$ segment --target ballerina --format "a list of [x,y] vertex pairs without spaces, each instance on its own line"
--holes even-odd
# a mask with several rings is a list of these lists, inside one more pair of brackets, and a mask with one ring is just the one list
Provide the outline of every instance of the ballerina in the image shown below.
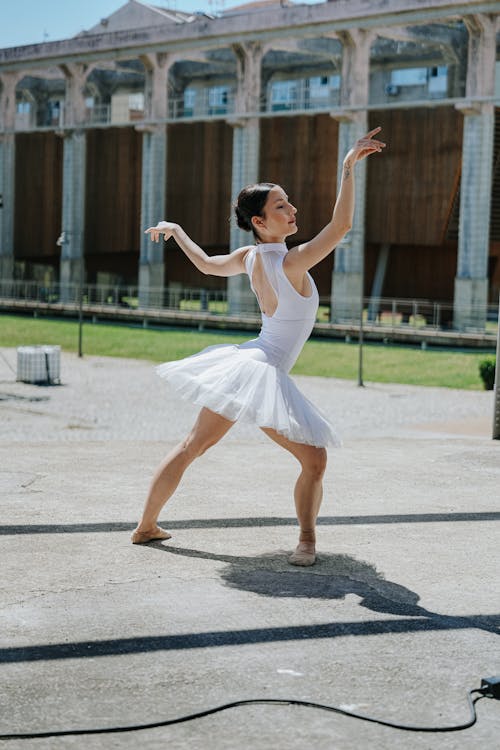
[[234,206],[238,227],[253,233],[255,244],[242,247],[227,255],[208,256],[177,223],[162,221],[146,230],[153,241],[173,237],[190,261],[203,273],[226,277],[247,272],[261,311],[262,325],[259,337],[239,345],[215,345],[182,360],[164,363],[157,368],[158,374],[172,385],[181,396],[200,406],[201,410],[191,432],[162,462],[154,475],[141,519],[132,536],[132,543],[139,544],[172,537],[156,523],[162,508],[175,491],[187,467],[209,448],[219,442],[237,420],[251,421],[260,427],[264,433],[298,460],[301,470],[294,489],[295,508],[300,529],[298,545],[289,559],[290,564],[305,566],[315,564],[316,522],[323,495],[322,480],[326,468],[328,443],[339,445],[339,440],[331,426],[314,405],[301,393],[288,374],[313,328],[319,303],[318,293],[309,270],[331,253],[351,227],[354,209],[354,165],[368,155],[382,151],[386,144],[375,138],[382,128],[376,128],[356,142],[344,158],[341,183],[331,220],[313,239],[288,250],[284,240],[297,232],[296,209],[281,186],[268,182],[243,187]]

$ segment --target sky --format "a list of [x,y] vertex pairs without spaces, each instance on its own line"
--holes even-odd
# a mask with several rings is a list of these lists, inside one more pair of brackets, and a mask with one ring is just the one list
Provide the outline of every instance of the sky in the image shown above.
[[[0,48],[51,41],[72,37],[78,33],[91,27],[126,3],[126,0],[0,0]],[[152,4],[165,7],[170,7],[183,11],[202,11],[216,13],[222,9],[241,4],[245,0],[148,0]],[[301,0],[301,2],[312,2],[318,0]]]

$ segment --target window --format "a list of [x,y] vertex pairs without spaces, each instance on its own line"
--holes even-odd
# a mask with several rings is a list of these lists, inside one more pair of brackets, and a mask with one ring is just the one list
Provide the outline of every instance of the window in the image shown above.
[[143,91],[138,93],[130,94],[129,97],[129,109],[136,111],[144,111],[144,95]]
[[311,100],[325,99],[330,97],[332,91],[337,91],[340,87],[340,76],[336,75],[330,76],[309,77],[309,93]]
[[229,97],[229,92],[228,87],[224,86],[217,86],[209,88],[209,108],[227,108]]
[[184,92],[184,107],[187,109],[193,109],[195,105],[196,99],[196,90],[191,88],[186,88]]
[[429,93],[439,95],[446,94],[448,89],[448,71],[446,66],[438,66],[429,69],[428,89]]
[[297,90],[297,81],[277,81],[272,84],[271,95],[271,101],[273,108],[277,107],[281,108],[292,105],[295,102]]
[[62,102],[59,100],[49,100],[48,105],[48,124],[53,125],[57,125],[61,123],[62,119]]
[[393,70],[391,73],[391,85],[398,86],[422,86],[427,84],[428,68],[407,68],[405,69]]

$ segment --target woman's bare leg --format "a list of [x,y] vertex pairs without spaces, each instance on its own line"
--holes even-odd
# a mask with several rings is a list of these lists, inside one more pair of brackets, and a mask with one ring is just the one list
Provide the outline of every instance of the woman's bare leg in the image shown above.
[[170,538],[169,534],[158,527],[157,520],[162,508],[175,491],[187,467],[210,447],[215,445],[235,423],[204,407],[199,414],[196,423],[189,434],[164,460],[158,468],[153,478],[145,505],[142,517],[132,536],[133,543],[142,543],[160,538]]
[[291,441],[273,429],[261,428],[271,439],[294,455],[301,465],[301,472],[297,480],[294,491],[295,508],[300,527],[299,543],[295,552],[289,560],[292,564],[303,565],[312,565],[315,561],[316,521],[319,512],[323,495],[322,479],[326,468],[327,453],[325,448],[316,447]]

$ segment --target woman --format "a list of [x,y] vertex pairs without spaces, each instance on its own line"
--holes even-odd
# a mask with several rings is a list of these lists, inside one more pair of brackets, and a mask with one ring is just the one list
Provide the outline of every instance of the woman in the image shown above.
[[270,182],[248,186],[240,192],[235,208],[238,227],[253,232],[256,244],[243,247],[228,255],[208,256],[192,241],[178,224],[164,221],[146,230],[153,241],[173,237],[192,263],[203,273],[227,277],[247,272],[262,313],[262,328],[258,338],[241,345],[225,345],[210,347],[191,357],[161,365],[157,372],[174,386],[180,395],[203,407],[190,434],[164,459],[154,476],[141,520],[132,536],[132,543],[139,544],[172,536],[156,524],[161,509],[174,492],[188,466],[224,436],[238,418],[255,422],[271,439],[294,455],[302,468],[294,489],[295,507],[300,529],[298,546],[289,559],[290,564],[307,566],[315,563],[315,525],[322,498],[322,479],[326,466],[326,445],[337,440],[328,422],[300,392],[288,375],[314,325],[319,301],[317,290],[308,271],[328,255],[350,229],[354,210],[354,164],[367,156],[384,148],[385,144],[374,138],[381,130],[377,127],[355,143],[344,159],[341,185],[331,220],[312,240],[288,250],[284,240],[297,232],[296,210],[281,187]]

